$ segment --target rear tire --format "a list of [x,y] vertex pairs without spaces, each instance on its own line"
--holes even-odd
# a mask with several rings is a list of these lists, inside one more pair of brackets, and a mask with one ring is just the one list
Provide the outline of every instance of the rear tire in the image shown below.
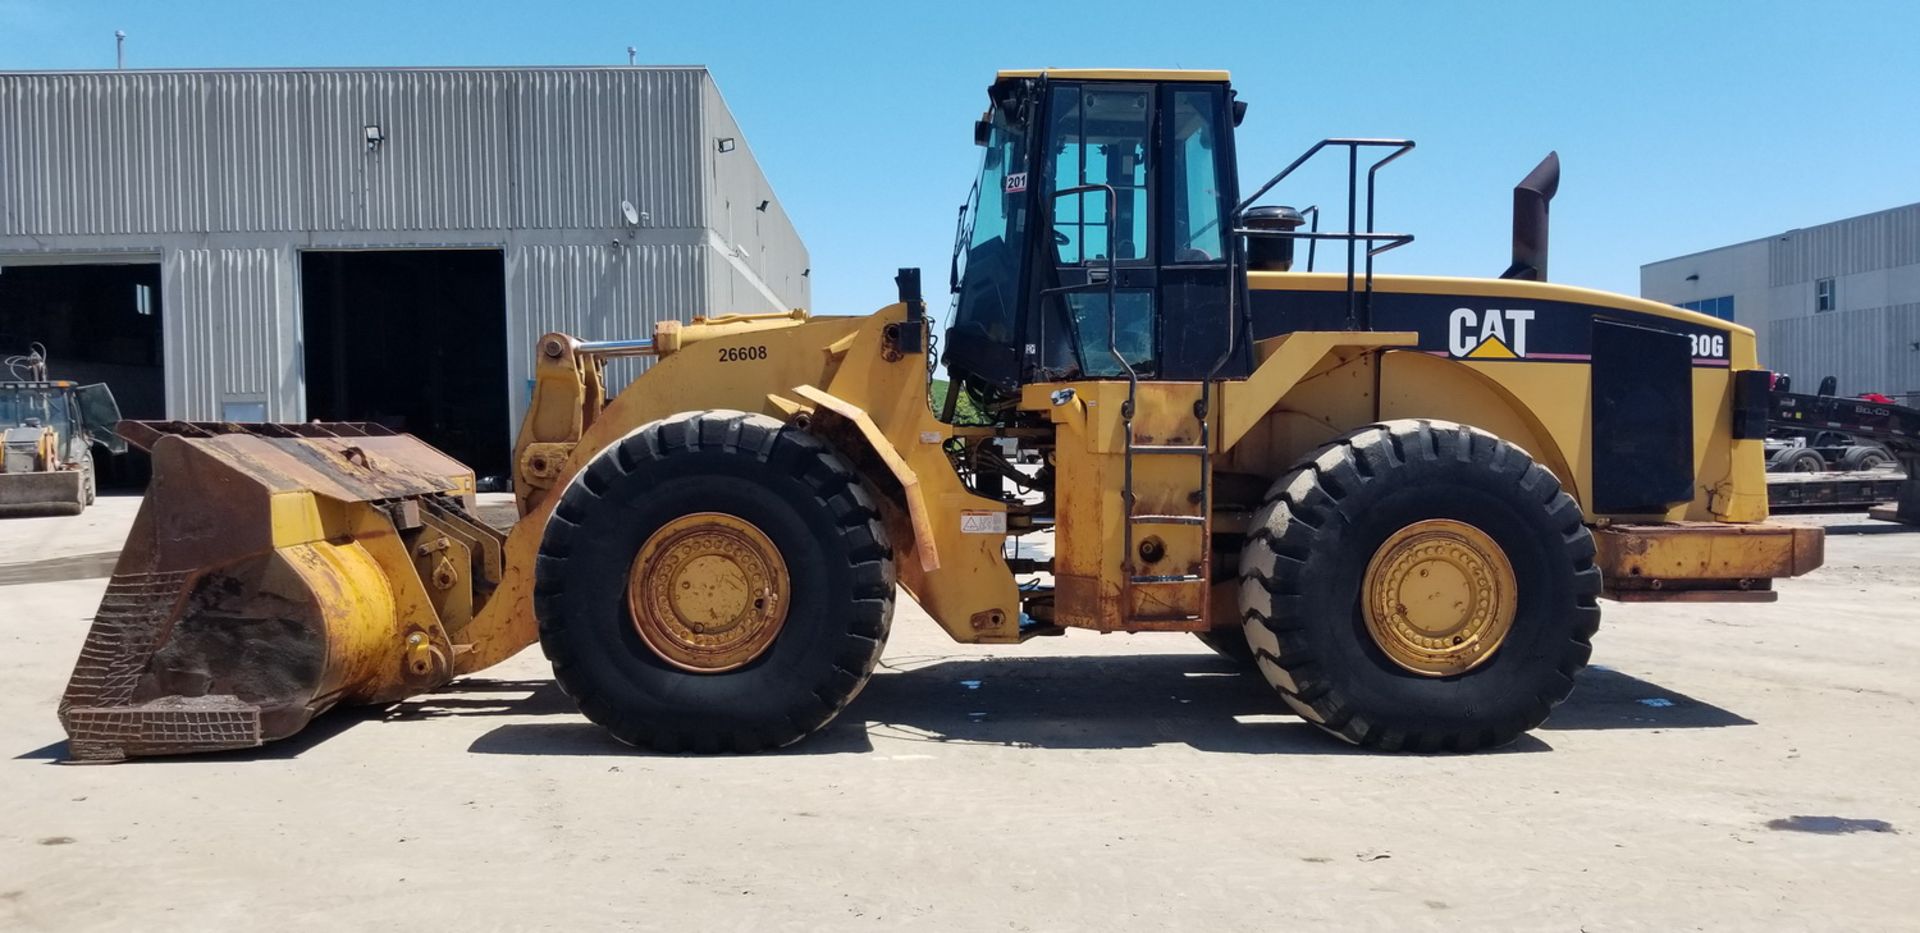
[[[534,602],[542,645],[562,689],[577,700],[583,713],[625,743],[666,752],[749,752],[791,744],[829,723],[864,686],[881,654],[890,627],[895,581],[891,550],[874,504],[847,463],[818,438],[764,416],[728,411],[687,413],[641,427],[599,453],[565,489],[545,529],[537,564]],[[790,590],[779,630],[759,653],[734,669],[700,672],[669,661],[646,640],[629,604],[630,570],[653,534],[671,522],[702,513],[717,513],[753,526],[776,548]]]
[[[1447,422],[1401,420],[1370,426],[1325,446],[1271,488],[1241,557],[1241,605],[1247,634],[1262,672],[1292,708],[1323,729],[1355,744],[1388,750],[1463,751],[1502,745],[1540,724],[1573,689],[1574,677],[1586,664],[1600,616],[1596,601],[1601,584],[1594,544],[1576,503],[1564,493],[1554,476],[1513,445],[1481,430]],[[1432,525],[1469,526],[1486,541],[1487,565],[1503,565],[1496,586],[1510,590],[1506,622],[1484,653],[1455,673],[1415,672],[1372,632],[1361,600],[1377,559],[1408,531]],[[1428,573],[1417,557],[1407,565],[1423,579]],[[1414,601],[1405,590],[1393,590],[1392,600]],[[1435,640],[1443,652],[1463,642]]]
[[1869,445],[1857,445],[1846,448],[1839,459],[1838,468],[1843,471],[1864,471],[1877,469],[1893,462],[1893,458],[1889,452],[1883,448]]

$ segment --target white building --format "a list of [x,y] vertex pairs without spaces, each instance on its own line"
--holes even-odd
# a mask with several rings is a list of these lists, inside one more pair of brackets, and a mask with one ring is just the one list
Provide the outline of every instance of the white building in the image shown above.
[[1643,265],[1641,269],[1641,296],[1728,318],[1757,331],[1761,366],[1792,375],[1796,391],[1813,392],[1824,376],[1837,376],[1839,394],[1878,392],[1920,404],[1920,204],[1913,204]]
[[[109,381],[129,417],[195,420],[374,420],[420,434],[485,473],[505,471],[510,438],[528,398],[534,339],[556,329],[592,339],[649,335],[656,320],[706,313],[779,311],[808,305],[807,253],[703,67],[0,72],[0,354],[24,352],[31,341],[48,346],[55,376]],[[637,370],[623,362],[615,383]]]

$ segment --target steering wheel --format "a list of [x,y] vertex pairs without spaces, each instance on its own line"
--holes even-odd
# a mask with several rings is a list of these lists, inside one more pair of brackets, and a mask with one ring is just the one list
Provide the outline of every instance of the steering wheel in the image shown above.
[[1051,231],[1054,244],[1061,246],[1070,245],[1071,239],[1064,233],[1056,228]]

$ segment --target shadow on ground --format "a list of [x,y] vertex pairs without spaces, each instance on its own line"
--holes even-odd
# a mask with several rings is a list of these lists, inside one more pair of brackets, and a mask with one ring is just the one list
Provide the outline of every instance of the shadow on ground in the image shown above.
[[1540,729],[1551,731],[1624,729],[1686,729],[1754,725],[1754,721],[1722,708],[1601,665],[1592,665],[1581,673],[1573,695],[1557,709]]
[[[361,723],[383,718],[381,711],[367,708],[351,708],[331,711],[314,720],[309,726],[289,738],[254,748],[176,756],[143,757],[133,760],[155,764],[262,761],[294,759]],[[83,765],[95,762],[70,762],[66,740],[62,740],[16,756],[16,760],[44,760],[51,764]]]
[[[577,717],[577,708],[551,680],[524,681],[474,677],[461,679],[441,693],[407,700],[387,707],[340,707],[321,715],[294,736],[251,749],[137,759],[144,762],[206,762],[293,759],[360,724],[374,722],[397,722],[448,717],[566,714]],[[43,760],[55,763],[68,763],[67,741],[61,740],[15,756],[15,760]]]
[[[790,754],[870,753],[875,740],[1057,749],[1121,749],[1180,743],[1206,752],[1319,756],[1365,754],[1328,737],[1289,713],[1263,680],[1211,655],[1173,654],[1028,658],[944,657],[890,659],[848,710],[827,729],[783,753]],[[291,738],[255,749],[150,761],[282,760],[296,758],[347,730],[371,721],[405,725],[419,720],[500,716],[543,717],[542,721],[503,723],[471,743],[470,753],[507,755],[641,755],[580,718],[573,703],[551,681],[467,678],[440,692],[385,707],[334,710]],[[1583,673],[1577,689],[1542,729],[1495,753],[1551,751],[1543,735],[1569,730],[1714,728],[1753,724],[1738,714],[1614,670],[1596,665]],[[57,761],[65,757],[64,741],[22,754],[18,758]]]
[[118,550],[93,553],[0,565],[0,585],[58,582],[83,579],[106,578],[111,574],[119,556]]
[[[1365,754],[1326,736],[1291,714],[1262,680],[1210,655],[1180,654],[1041,658],[892,658],[836,723],[790,750],[794,754],[861,753],[873,749],[873,739],[1064,749],[1117,749],[1176,743],[1211,752],[1307,755]],[[1735,713],[1606,667],[1585,671],[1573,696],[1558,709],[1542,730],[1714,728],[1753,724]],[[634,754],[596,727],[570,716],[563,722],[512,723],[493,729],[472,744],[470,751],[486,754]],[[542,712],[574,712],[565,697],[549,684],[526,701]],[[1501,751],[1508,753],[1547,751],[1552,747],[1536,732]]]

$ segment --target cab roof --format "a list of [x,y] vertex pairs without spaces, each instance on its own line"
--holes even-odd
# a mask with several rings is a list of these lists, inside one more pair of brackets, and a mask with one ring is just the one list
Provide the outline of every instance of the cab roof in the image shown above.
[[1184,82],[1229,82],[1229,72],[1222,70],[1130,69],[1063,69],[1044,68],[1004,70],[997,72],[996,80],[1045,77],[1066,80],[1102,80]]

